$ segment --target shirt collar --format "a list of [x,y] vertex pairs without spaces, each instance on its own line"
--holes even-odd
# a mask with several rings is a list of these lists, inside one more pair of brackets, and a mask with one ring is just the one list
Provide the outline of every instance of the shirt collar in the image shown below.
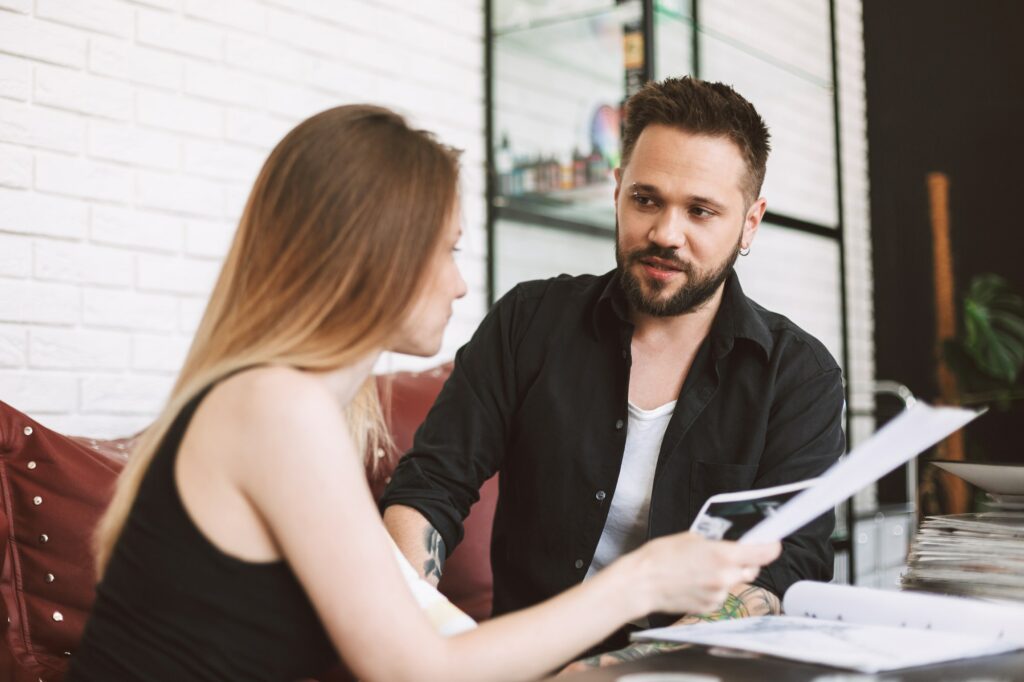
[[774,339],[757,305],[744,294],[737,275],[734,270],[726,280],[721,304],[711,330],[711,336],[714,343],[714,353],[716,358],[724,356],[732,349],[735,339],[742,338],[753,342],[763,350],[766,362],[771,355],[774,344]]
[[[721,303],[710,332],[714,355],[718,359],[728,354],[734,346],[737,338],[748,339],[763,351],[766,362],[772,353],[774,340],[756,304],[745,296],[736,273],[733,271],[726,280]],[[592,318],[592,332],[599,338],[608,323],[631,325],[628,302],[621,285],[617,268],[603,276],[606,281],[594,308]]]
[[611,327],[609,325],[619,326],[623,324],[632,325],[629,313],[629,305],[619,279],[619,272],[617,268],[602,276],[604,283],[592,313],[592,331],[596,339],[600,339],[603,331]]

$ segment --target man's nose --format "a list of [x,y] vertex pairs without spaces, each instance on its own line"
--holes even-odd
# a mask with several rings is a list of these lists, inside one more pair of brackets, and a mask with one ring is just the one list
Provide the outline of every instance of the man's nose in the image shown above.
[[651,242],[666,248],[679,249],[687,243],[687,224],[684,212],[676,207],[661,213],[652,226],[648,236]]

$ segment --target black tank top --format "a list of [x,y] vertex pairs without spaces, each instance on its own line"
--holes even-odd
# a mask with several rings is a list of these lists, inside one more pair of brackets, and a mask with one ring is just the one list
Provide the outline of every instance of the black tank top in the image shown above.
[[194,524],[183,506],[174,478],[174,465],[183,434],[208,388],[187,404],[174,422],[146,472],[122,532],[115,544],[79,649],[73,656],[68,681],[150,680],[179,682],[185,680],[294,680],[322,673],[338,657],[308,598],[285,560],[259,564],[234,558],[217,549]]

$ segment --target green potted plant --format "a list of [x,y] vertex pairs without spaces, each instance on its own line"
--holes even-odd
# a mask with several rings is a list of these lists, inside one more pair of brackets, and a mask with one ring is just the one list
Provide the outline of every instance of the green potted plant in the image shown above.
[[1014,291],[1006,280],[996,274],[982,274],[973,279],[963,300],[961,328],[956,338],[945,341],[943,349],[943,360],[957,378],[960,404],[970,406],[991,405],[999,409],[1008,409],[1013,401],[1024,398],[1024,388],[1019,381],[1024,363],[1024,297]]
[[[975,407],[990,406],[999,413],[1020,409],[1024,396],[1024,299],[1003,277],[988,273],[973,278],[962,300],[961,314],[956,336],[942,342],[941,361],[955,379],[954,404]],[[938,480],[943,474],[936,467],[925,467],[922,472],[920,491],[921,512],[925,515],[956,513],[970,509],[950,509],[948,490]],[[969,434],[970,444],[960,441],[968,460],[984,461],[989,458],[983,440]],[[973,500],[967,496],[965,503],[977,510],[986,498],[981,491],[976,491]],[[938,458],[945,455],[940,448]]]

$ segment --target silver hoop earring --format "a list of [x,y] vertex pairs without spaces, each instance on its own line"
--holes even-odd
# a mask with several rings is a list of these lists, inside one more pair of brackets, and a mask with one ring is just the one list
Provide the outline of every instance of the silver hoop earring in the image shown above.
[[745,256],[749,255],[750,251],[750,247],[745,247],[747,248],[741,248],[739,251],[739,255],[744,256]]

